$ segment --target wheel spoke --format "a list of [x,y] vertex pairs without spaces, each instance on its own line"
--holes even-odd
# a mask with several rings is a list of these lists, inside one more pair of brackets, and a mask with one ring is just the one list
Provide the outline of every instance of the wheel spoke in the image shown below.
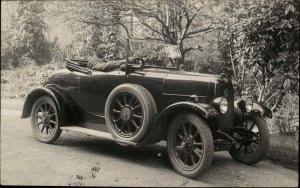
[[191,152],[190,157],[193,165],[197,164],[195,162],[195,159],[192,153]]
[[47,111],[47,104],[46,102],[43,106],[43,109],[46,114]]
[[175,149],[178,153],[179,150],[181,152],[177,154],[179,155],[183,154],[182,153],[183,146],[181,145],[177,145],[175,148]]
[[249,141],[256,142],[260,142],[261,140],[261,138],[256,138],[258,139],[253,138],[255,139],[249,139]]
[[259,133],[256,133],[252,132],[254,137],[259,138]]
[[128,104],[127,103],[126,94],[123,95],[124,101],[124,106]]
[[55,116],[55,113],[54,113],[50,115],[48,116],[50,117]]
[[187,124],[189,125],[188,128],[188,134],[191,134],[192,132],[192,125],[191,124]]
[[126,122],[122,122],[122,124],[120,130],[122,133],[125,123]]
[[48,127],[49,128],[51,128],[49,130],[53,129],[53,127],[50,123]]
[[136,128],[137,130],[139,127],[133,119],[132,121],[131,121]]
[[114,109],[113,108],[113,112],[120,113],[121,113],[121,111]]
[[121,117],[119,117],[119,118],[115,120],[116,119],[113,119],[114,123],[119,122],[117,121],[121,120]]
[[247,153],[247,145],[245,145],[245,151],[244,149],[245,155],[246,157]]
[[50,123],[52,123],[56,124],[56,121],[50,120]]
[[240,151],[243,144],[241,142],[240,145],[237,150],[238,151]]
[[187,134],[186,128],[184,123],[183,125],[184,135],[188,135]]
[[130,126],[131,125],[127,122],[125,122],[127,129],[128,133],[131,133]]
[[52,107],[49,103],[49,107],[47,111],[49,113],[51,111]]
[[181,140],[183,139],[183,135],[182,135],[179,133],[178,135]]
[[194,145],[197,146],[201,146],[202,148],[203,145],[204,144],[195,142]]
[[44,109],[43,109],[41,105],[38,109],[42,112],[45,113]]
[[134,99],[135,99],[132,95],[131,98],[129,102],[129,105],[131,105]]
[[129,132],[130,133],[134,132],[131,130],[131,125],[128,121],[126,124],[127,125],[127,129]]
[[260,145],[260,140],[253,140],[252,144],[253,143],[254,143],[258,145]]
[[187,160],[188,158],[186,153],[185,152],[184,159],[184,163],[187,164]]
[[194,138],[198,135],[198,131],[196,129],[196,131],[193,135],[192,137]]
[[253,153],[254,153],[254,149],[252,147],[250,143],[249,146],[249,147],[252,152]]
[[41,130],[41,132],[42,134],[45,127],[44,125]]
[[133,112],[134,111],[141,106],[139,104],[133,108]]
[[118,105],[122,108],[123,108],[123,106],[119,100],[117,100]]
[[134,114],[132,115],[137,118],[142,119],[142,116],[141,116]]
[[200,158],[201,158],[202,152],[201,150],[197,150],[197,148],[196,148],[192,151]]

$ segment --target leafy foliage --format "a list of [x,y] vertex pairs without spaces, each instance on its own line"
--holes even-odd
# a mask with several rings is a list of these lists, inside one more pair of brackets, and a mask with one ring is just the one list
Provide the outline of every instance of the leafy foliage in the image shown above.
[[289,1],[267,2],[267,4],[251,5],[245,13],[240,13],[235,16],[246,18],[244,19],[238,19],[238,23],[233,24],[230,28],[228,26],[226,39],[219,45],[222,52],[223,58],[231,69],[237,84],[244,88],[238,88],[240,93],[257,95],[257,100],[269,104],[274,111],[282,99],[284,93],[282,85],[284,80],[288,77],[295,81],[292,91],[300,93],[296,88],[299,77],[299,17],[300,13],[299,8],[299,1],[293,0]]
[[31,59],[35,61],[39,65],[43,65],[41,64],[49,63],[51,59],[51,55],[49,43],[47,41],[44,33],[47,27],[43,19],[43,13],[46,12],[42,2],[38,1],[27,2],[29,1],[20,1],[16,16],[13,25],[14,29],[12,29],[11,39],[11,50],[17,57],[26,56]]
[[[109,24],[105,23],[104,19],[109,20],[113,22],[118,22],[120,16],[118,11],[110,7],[102,7],[103,1],[84,1],[82,2],[74,1],[71,2],[61,2],[52,8],[50,12],[54,15],[60,15],[58,19],[63,22],[69,25],[69,26],[72,31],[74,38],[73,42],[68,47],[70,57],[85,58],[87,59],[88,57],[93,55],[93,48],[98,44],[103,43],[107,44],[109,54],[107,54],[107,59],[113,60],[114,59],[121,59],[124,55],[124,40],[120,40],[120,32],[119,25]],[[65,9],[58,9],[63,4],[65,7]]]
[[295,103],[295,101],[299,101],[299,96],[290,94],[283,96],[283,99],[281,107],[274,114],[274,118],[270,120],[269,124],[270,130],[274,133],[288,134],[292,134],[299,130],[299,107],[298,103]]
[[60,69],[64,67],[62,63],[52,63],[39,66],[36,65],[35,62],[27,58],[22,58],[21,61],[26,61],[21,63],[28,65],[24,67],[18,67],[12,70],[1,70],[1,98],[21,99],[25,99],[28,94],[32,90],[37,87],[41,87],[46,78],[54,71]]

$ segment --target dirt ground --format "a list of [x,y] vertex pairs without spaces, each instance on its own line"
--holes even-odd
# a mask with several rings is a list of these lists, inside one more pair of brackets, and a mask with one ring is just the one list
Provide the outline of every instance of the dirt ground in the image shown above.
[[264,160],[254,166],[250,166],[238,163],[233,160],[227,152],[219,152],[215,153],[212,165],[208,172],[197,180],[192,180],[179,175],[173,170],[168,158],[166,151],[166,143],[162,142],[157,144],[140,148],[124,147],[113,142],[82,134],[69,132],[63,132],[59,140],[52,144],[44,144],[35,140],[31,132],[30,119],[20,119],[21,113],[20,106],[11,104],[9,101],[1,101],[1,144],[1,185],[70,185],[93,186],[178,186],[198,187],[221,186],[251,186],[293,187],[298,186],[298,172],[277,165],[268,160]]

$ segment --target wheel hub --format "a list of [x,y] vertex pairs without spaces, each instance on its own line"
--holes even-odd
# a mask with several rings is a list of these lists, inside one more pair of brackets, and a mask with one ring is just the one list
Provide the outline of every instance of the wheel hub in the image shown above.
[[43,124],[47,126],[48,125],[50,124],[50,118],[48,113],[44,113],[46,114],[43,114],[42,119]]
[[123,121],[127,121],[131,119],[132,114],[131,110],[127,107],[124,107],[121,111],[121,118]]
[[183,151],[187,153],[191,153],[194,149],[194,142],[193,138],[189,135],[188,135],[184,136],[184,137],[182,141]]

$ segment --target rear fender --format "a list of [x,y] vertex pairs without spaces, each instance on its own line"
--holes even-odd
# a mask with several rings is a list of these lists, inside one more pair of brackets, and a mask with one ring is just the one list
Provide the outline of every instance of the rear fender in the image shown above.
[[59,100],[55,94],[51,89],[43,87],[39,87],[41,88],[37,88],[30,92],[26,98],[24,103],[23,110],[21,118],[27,118],[31,116],[31,111],[34,103],[39,97],[44,96],[48,96],[52,98],[53,99],[58,110],[58,111],[62,110],[60,109]]
[[[209,105],[204,103],[183,102],[179,102],[171,105],[167,107],[162,111],[159,114],[155,122],[151,128],[149,133],[146,138],[148,144],[149,143],[155,143],[160,141],[165,138],[166,138],[168,128],[170,125],[170,123],[175,116],[180,113],[185,112],[195,113],[196,114],[203,118],[208,124],[213,132],[217,130],[218,120],[217,115],[219,114],[215,108]],[[147,139],[148,136],[148,141]]]

